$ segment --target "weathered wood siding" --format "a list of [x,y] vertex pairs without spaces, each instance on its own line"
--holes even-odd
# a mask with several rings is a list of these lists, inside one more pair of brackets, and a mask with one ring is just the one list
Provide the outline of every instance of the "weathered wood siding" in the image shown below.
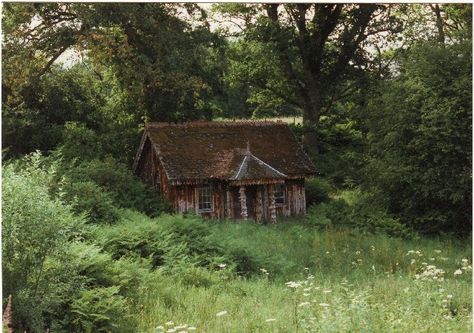
[[[190,184],[180,185],[171,185],[166,175],[165,171],[148,139],[144,144],[143,157],[137,170],[139,175],[145,182],[149,184],[167,200],[171,203],[175,212],[180,213],[191,211],[199,213],[199,194],[198,190],[201,185]],[[211,187],[213,206],[213,211],[201,213],[204,218],[221,219],[227,218],[234,219],[238,219],[242,218],[240,201],[239,186],[229,186],[227,182],[214,181],[209,183]],[[304,179],[297,179],[293,180],[287,180],[285,184],[285,204],[276,204],[276,216],[292,216],[305,214],[306,210],[306,206],[304,184]],[[271,217],[270,206],[270,193],[272,184],[265,184],[261,185],[255,185],[245,186],[248,219],[253,219],[260,213],[263,219],[268,221]]]
[[163,196],[168,199],[170,195],[170,191],[169,182],[165,172],[149,140],[147,139],[144,145],[143,152],[144,157],[141,161],[140,165],[138,165],[138,173],[142,180],[147,183]]
[[[299,179],[295,180],[287,180],[284,187],[285,203],[283,204],[276,204],[276,210],[277,216],[292,216],[301,215],[306,213],[306,204],[304,184],[304,179]],[[268,195],[266,195],[266,202],[265,206],[267,211],[264,217],[268,219],[270,215],[268,200],[269,200]],[[266,185],[267,187],[266,193],[269,191],[268,187],[273,185]]]

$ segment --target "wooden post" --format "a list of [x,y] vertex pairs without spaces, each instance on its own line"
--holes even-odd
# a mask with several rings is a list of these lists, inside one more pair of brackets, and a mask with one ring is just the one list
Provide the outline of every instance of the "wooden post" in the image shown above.
[[232,217],[232,213],[233,209],[232,208],[231,193],[229,189],[230,188],[227,188],[226,195],[226,209],[227,209],[226,213],[226,217],[229,219],[233,218]]
[[270,185],[269,186],[269,199],[270,203],[269,207],[270,213],[270,220],[272,224],[275,224],[276,222],[276,214],[275,197],[274,195],[275,189],[273,184],[272,184]]
[[245,187],[243,186],[241,186],[239,190],[240,195],[241,213],[241,217],[245,220],[247,220],[248,215],[246,201]]
[[9,333],[13,333],[13,327],[12,308],[12,303],[11,305],[12,299],[12,295],[9,295],[7,305],[3,313],[3,324],[4,328],[6,325],[6,332]]
[[263,212],[262,201],[262,190],[259,185],[258,189],[257,187],[256,198],[256,223],[259,224],[261,223],[262,216]]

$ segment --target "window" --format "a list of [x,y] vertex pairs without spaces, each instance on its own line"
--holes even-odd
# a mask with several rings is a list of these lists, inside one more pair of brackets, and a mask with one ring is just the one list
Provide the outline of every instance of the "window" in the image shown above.
[[209,186],[204,186],[199,188],[198,189],[198,200],[199,198],[198,207],[198,211],[201,212],[209,212],[213,210],[212,200],[212,196],[211,187]]
[[285,203],[285,185],[283,184],[276,184],[275,186],[275,190],[274,194],[275,202],[276,205],[284,205]]

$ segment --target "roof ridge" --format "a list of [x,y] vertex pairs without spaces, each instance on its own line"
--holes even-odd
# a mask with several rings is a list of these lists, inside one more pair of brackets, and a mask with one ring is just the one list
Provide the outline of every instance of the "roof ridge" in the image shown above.
[[237,121],[193,121],[180,123],[164,122],[149,122],[145,123],[145,128],[153,128],[174,127],[183,128],[196,127],[229,127],[246,125],[249,126],[276,126],[281,125],[288,126],[288,124],[280,120],[274,121],[266,121],[242,120]]
[[248,165],[249,161],[248,160],[252,159],[256,161],[260,167],[266,168],[272,170],[272,172],[276,173],[279,177],[287,178],[288,176],[270,165],[259,158],[247,150],[243,156],[243,160],[240,163],[240,165],[238,169],[230,178],[232,180],[238,180],[240,175],[240,174],[244,168],[244,165]]

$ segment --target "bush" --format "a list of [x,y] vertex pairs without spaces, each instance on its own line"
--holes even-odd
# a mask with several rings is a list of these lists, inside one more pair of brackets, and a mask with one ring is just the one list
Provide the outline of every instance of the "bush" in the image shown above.
[[96,288],[81,292],[80,297],[73,300],[71,309],[69,332],[124,332],[124,328],[117,323],[124,322],[124,317],[126,313],[126,303],[124,298],[118,294],[119,288],[114,286],[106,288]]
[[361,230],[376,233],[384,233],[390,236],[405,238],[409,238],[418,237],[412,229],[401,223],[399,219],[393,217],[388,212],[379,196],[369,193],[360,193],[357,200],[351,207],[348,218],[355,227]]
[[349,207],[344,200],[337,199],[329,203],[323,203],[309,207],[308,212],[306,218],[310,223],[322,229],[331,227],[347,225],[350,223],[348,218],[350,211]]
[[329,201],[329,194],[334,190],[329,182],[321,178],[311,178],[306,180],[305,185],[305,190],[306,202],[307,206],[320,203]]
[[43,331],[47,323],[64,314],[64,306],[70,299],[72,291],[80,287],[80,281],[74,269],[70,264],[68,249],[68,240],[79,233],[83,226],[83,222],[80,218],[73,215],[71,207],[65,205],[58,200],[51,199],[49,195],[48,184],[54,170],[46,171],[39,167],[40,157],[37,153],[28,157],[23,170],[17,170],[11,165],[6,165],[3,170],[2,212],[3,216],[2,229],[2,259],[3,278],[2,289],[4,295],[12,294],[15,324],[17,331]]
[[74,159],[89,160],[102,155],[102,144],[99,135],[92,130],[86,127],[84,124],[76,122],[66,122],[63,133],[63,142],[59,149],[62,155],[66,160],[70,161]]
[[389,215],[381,202],[375,195],[361,192],[356,190],[356,194],[352,193],[344,193],[345,200],[340,198],[328,203],[323,203],[310,207],[306,218],[308,222],[320,228],[339,227],[345,227],[365,233],[382,233],[393,237],[410,238],[416,237],[416,233],[412,230],[393,217]]
[[170,212],[170,207],[155,191],[148,187],[132,174],[126,165],[117,161],[110,157],[100,160],[96,159],[88,161],[82,162],[75,166],[68,166],[64,172],[71,181],[80,182],[85,182],[90,181],[95,183],[108,193],[114,204],[120,207],[135,209],[145,213],[150,216],[157,216],[163,212]]
[[91,223],[115,223],[118,219],[118,211],[110,197],[109,193],[105,191],[95,183],[88,181],[84,182],[80,182],[66,183],[63,188],[64,194],[63,199],[73,207],[76,214],[85,214]]

